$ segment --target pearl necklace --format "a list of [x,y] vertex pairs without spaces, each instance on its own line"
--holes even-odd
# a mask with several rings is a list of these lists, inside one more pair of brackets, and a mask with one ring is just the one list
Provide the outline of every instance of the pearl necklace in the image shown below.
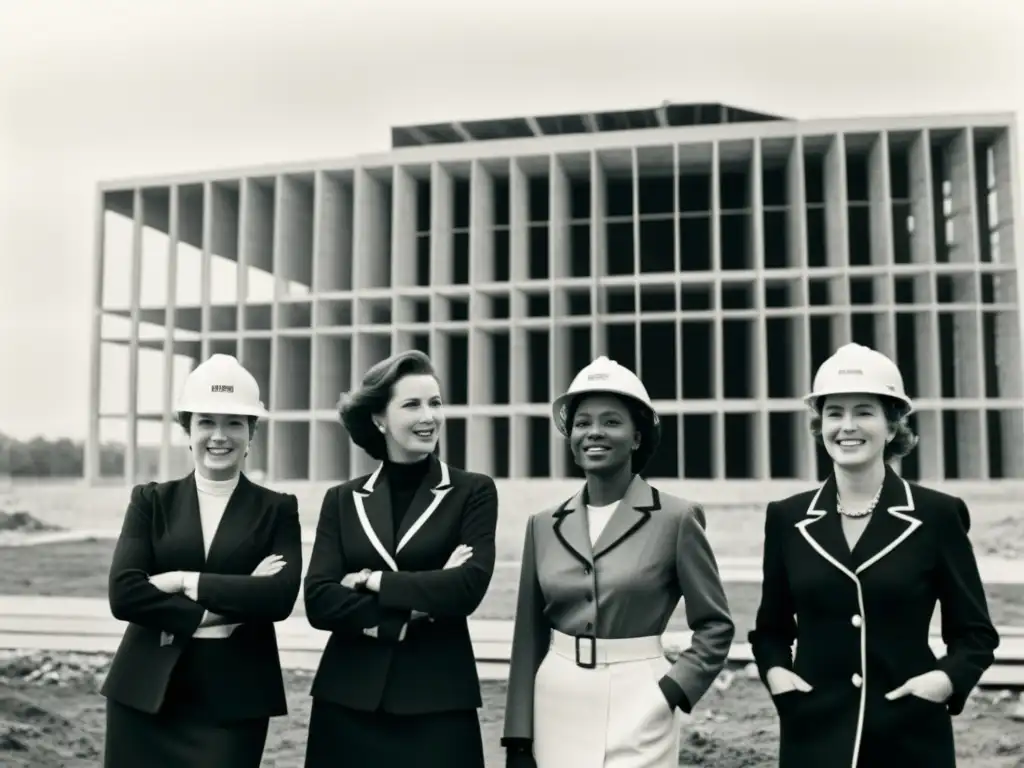
[[867,506],[862,511],[850,511],[844,508],[841,498],[837,491],[836,509],[839,514],[851,518],[860,518],[865,517],[872,513],[879,501],[884,484],[884,482],[879,487],[874,496]]

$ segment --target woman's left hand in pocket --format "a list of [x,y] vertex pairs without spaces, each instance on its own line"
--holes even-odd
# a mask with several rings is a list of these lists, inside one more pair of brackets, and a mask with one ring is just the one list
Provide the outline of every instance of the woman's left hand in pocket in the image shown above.
[[953,685],[947,674],[940,670],[933,670],[909,679],[902,685],[886,694],[886,698],[891,701],[910,695],[938,704],[944,703],[953,693]]

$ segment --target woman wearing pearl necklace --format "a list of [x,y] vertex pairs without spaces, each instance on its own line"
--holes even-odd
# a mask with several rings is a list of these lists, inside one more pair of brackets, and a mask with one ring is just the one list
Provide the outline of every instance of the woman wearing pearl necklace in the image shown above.
[[[849,343],[822,364],[806,401],[812,412],[811,429],[832,460],[833,472],[821,487],[769,504],[766,511],[762,596],[750,642],[759,671],[780,717],[779,768],[869,768],[887,763],[905,768],[956,768],[951,717],[960,713],[983,672],[992,664],[999,639],[989,617],[984,590],[968,535],[971,517],[962,499],[903,480],[888,463],[911,452],[917,441],[906,420],[913,408],[897,366],[880,352]],[[940,606],[946,655],[937,661],[927,639],[936,604]]]

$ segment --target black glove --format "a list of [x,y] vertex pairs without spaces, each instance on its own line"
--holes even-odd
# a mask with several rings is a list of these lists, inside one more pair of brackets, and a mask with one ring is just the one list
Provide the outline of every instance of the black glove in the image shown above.
[[523,738],[504,738],[501,743],[506,749],[506,768],[537,768],[532,749],[532,740]]

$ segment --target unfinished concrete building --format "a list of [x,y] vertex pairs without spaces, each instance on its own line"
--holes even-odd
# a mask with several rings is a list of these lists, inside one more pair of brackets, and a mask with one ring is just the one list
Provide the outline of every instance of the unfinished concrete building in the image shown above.
[[[350,444],[333,410],[340,392],[356,384],[367,367],[393,352],[414,347],[430,353],[440,370],[448,407],[442,454],[449,462],[501,478],[564,477],[576,472],[566,448],[549,423],[549,402],[594,355],[606,354],[639,372],[663,417],[664,437],[651,476],[709,479],[818,478],[828,468],[810,435],[801,399],[818,364],[840,344],[854,339],[896,358],[919,408],[912,421],[922,441],[901,467],[906,478],[930,479],[1024,478],[1024,413],[1019,209],[1015,117],[1006,114],[800,121],[713,105],[664,105],[656,109],[393,128],[391,150],[378,156],[101,183],[98,197],[91,427],[87,453],[90,479],[99,479],[99,419],[125,419],[125,481],[140,479],[138,425],[146,420],[163,424],[157,475],[173,475],[170,372],[161,404],[138,407],[138,350],[161,349],[169,371],[175,355],[200,360],[215,352],[233,353],[258,377],[272,415],[247,463],[271,480],[340,480],[369,470],[374,463]],[[166,301],[140,301],[141,228],[152,227],[202,252],[197,302],[177,303],[170,269]],[[131,288],[127,305],[112,305],[102,293],[104,215],[111,211],[133,220]],[[100,347],[109,342],[128,346],[127,412],[101,413]],[[238,263],[236,302],[211,300],[209,262],[214,256]],[[123,339],[103,339],[101,317],[113,313],[129,319],[134,330]],[[247,286],[254,268],[274,277],[272,297],[252,299]],[[160,326],[163,338],[141,338],[140,322]]]

